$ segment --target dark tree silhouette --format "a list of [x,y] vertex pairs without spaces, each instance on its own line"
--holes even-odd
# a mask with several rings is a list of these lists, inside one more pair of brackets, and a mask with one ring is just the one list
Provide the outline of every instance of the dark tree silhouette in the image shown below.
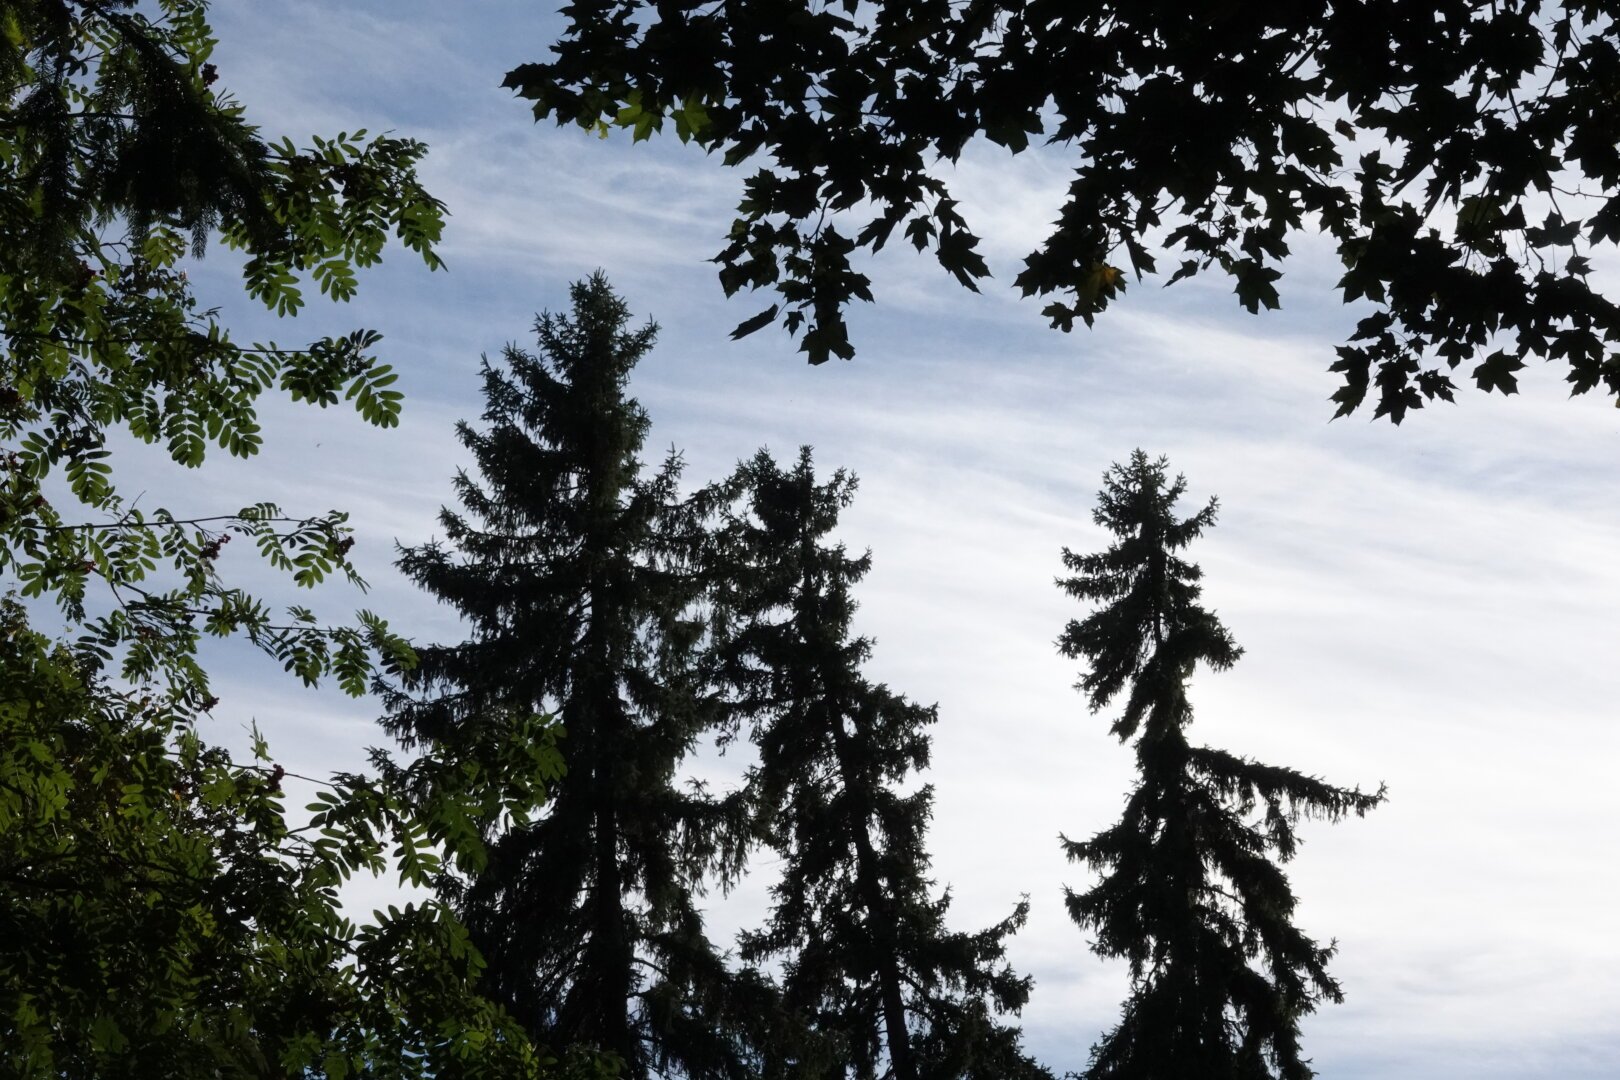
[[617,1055],[626,1075],[741,1076],[747,1072],[737,1010],[758,1000],[760,987],[739,987],[706,935],[694,897],[708,874],[731,877],[741,868],[746,805],[677,786],[677,766],[719,714],[700,665],[705,633],[700,610],[705,587],[694,558],[704,530],[699,512],[677,491],[678,455],[645,476],[639,457],[649,420],[625,389],[632,366],[654,345],[655,326],[631,329],[628,309],[600,274],[573,287],[571,315],[542,315],[537,322],[538,356],[509,346],[499,363],[484,362],[485,424],[457,428],[481,475],[458,474],[454,487],[465,511],[440,514],[447,539],[403,551],[399,566],[419,585],[461,613],[470,631],[465,643],[424,649],[405,691],[391,695],[389,728],[408,739],[432,743],[468,738],[512,711],[553,713],[563,726],[566,775],[551,785],[551,800],[538,820],[517,824],[493,841],[486,871],[452,885],[457,909],[488,962],[486,989],[546,1045],[577,1045]]
[[1356,409],[1372,390],[1376,413],[1397,420],[1429,399],[1452,400],[1460,374],[1484,390],[1511,393],[1528,358],[1563,361],[1572,390],[1620,394],[1620,304],[1589,258],[1620,242],[1620,162],[1613,95],[1620,72],[1620,29],[1601,0],[1257,0],[1228,4],[1127,0],[816,0],[799,3],[665,4],[644,0],[597,0],[564,8],[568,22],[548,61],[517,66],[505,80],[543,117],[647,137],[667,122],[729,166],[754,165],[718,263],[725,291],[772,289],[778,301],[737,328],[745,334],[782,318],[814,362],[853,355],[843,311],[852,300],[874,298],[857,259],[899,234],[971,290],[991,273],[940,161],[954,162],[977,140],[1018,154],[1041,142],[1073,164],[1072,180],[1048,232],[1013,282],[1024,295],[1053,298],[1043,313],[1060,329],[1091,322],[1127,285],[1172,259],[1169,281],[1218,270],[1248,311],[1278,307],[1281,267],[1300,237],[1323,236],[1345,267],[1335,293],[1371,307],[1332,365],[1344,382],[1334,396],[1341,414]]
[[1104,552],[1079,556],[1064,548],[1063,560],[1073,575],[1057,582],[1070,596],[1100,606],[1086,618],[1070,622],[1058,643],[1064,655],[1090,663],[1078,686],[1096,712],[1125,695],[1124,710],[1111,729],[1123,741],[1135,738],[1139,778],[1120,822],[1085,841],[1062,841],[1069,858],[1100,871],[1100,882],[1084,893],[1067,894],[1073,920],[1095,935],[1095,952],[1129,960],[1133,987],[1120,1022],[1095,1048],[1086,1076],[1091,1080],[1196,1076],[1213,1080],[1305,1079],[1314,1075],[1300,1053],[1298,1020],[1322,1000],[1341,1001],[1341,989],[1325,968],[1335,947],[1318,945],[1291,922],[1296,900],[1279,865],[1297,852],[1295,825],[1301,816],[1360,816],[1383,801],[1383,794],[1333,787],[1307,775],[1188,743],[1185,730],[1193,718],[1186,685],[1198,663],[1220,672],[1242,653],[1216,615],[1200,605],[1200,569],[1179,554],[1216,520],[1215,500],[1187,519],[1177,518],[1174,506],[1186,490],[1184,478],[1167,479],[1165,459],[1154,461],[1138,450],[1127,465],[1110,468],[1093,518],[1116,538]]
[[943,1080],[1045,1076],[1020,1052],[1018,1031],[998,1015],[1021,1009],[1031,986],[1004,962],[1005,941],[1026,918],[1023,902],[1005,921],[976,934],[952,932],[944,924],[950,896],[932,888],[924,839],[931,808],[931,788],[902,791],[909,777],[926,767],[935,708],[916,705],[860,673],[872,643],[851,633],[852,588],[869,569],[870,556],[852,557],[829,537],[854,490],[855,478],[841,472],[818,484],[808,448],[787,471],[763,451],[741,467],[735,480],[745,500],[728,525],[733,564],[747,568],[730,578],[720,608],[735,619],[722,651],[738,708],[749,718],[760,759],[750,778],[768,842],[783,859],[769,923],[743,938],[743,959],[780,962],[784,1011],[802,1017],[819,1047],[783,1045],[767,1058],[767,1075]]

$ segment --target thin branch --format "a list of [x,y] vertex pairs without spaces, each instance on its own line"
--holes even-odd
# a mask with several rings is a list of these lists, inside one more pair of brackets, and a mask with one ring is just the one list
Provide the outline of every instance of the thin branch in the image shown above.
[[314,522],[319,519],[283,516],[265,517],[244,517],[240,515],[215,515],[190,518],[143,521],[138,522],[121,519],[114,522],[100,524],[90,523],[55,525],[49,526],[36,523],[18,523],[18,528],[49,534],[78,531],[161,529],[173,527],[189,526],[200,527],[206,523],[222,521],[233,522],[256,522],[282,524],[302,524]]

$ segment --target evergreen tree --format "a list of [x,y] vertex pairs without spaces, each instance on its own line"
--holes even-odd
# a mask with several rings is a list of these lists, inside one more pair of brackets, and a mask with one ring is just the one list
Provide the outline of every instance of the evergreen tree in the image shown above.
[[538,356],[509,346],[499,363],[484,362],[484,426],[458,425],[459,438],[474,456],[479,478],[459,473],[454,486],[465,512],[442,511],[447,538],[402,552],[400,566],[416,583],[460,612],[471,631],[465,643],[425,649],[403,689],[390,695],[391,730],[428,745],[467,739],[513,713],[552,713],[562,725],[566,774],[554,783],[542,817],[517,824],[493,841],[486,870],[449,886],[475,943],[487,958],[486,989],[543,1042],[555,1048],[577,1045],[618,1056],[626,1075],[738,1076],[744,1068],[734,1006],[758,997],[737,987],[707,936],[695,900],[707,874],[734,875],[740,867],[746,805],[677,786],[677,767],[717,714],[699,663],[705,632],[698,615],[705,586],[692,557],[703,534],[698,511],[678,494],[679,456],[644,474],[639,456],[649,424],[645,411],[625,393],[631,368],[653,345],[656,327],[631,328],[628,308],[599,274],[572,287],[572,315],[543,314],[537,322]]
[[736,705],[752,724],[760,759],[750,778],[768,842],[782,858],[782,877],[766,927],[743,936],[742,957],[751,962],[781,961],[782,1005],[811,1031],[811,1046],[778,1043],[766,1060],[766,1074],[901,1079],[1043,1076],[1020,1052],[1018,1031],[997,1018],[1024,1005],[1031,982],[1012,973],[1004,961],[1005,941],[1024,921],[1027,905],[1021,903],[1008,919],[978,934],[952,933],[945,925],[949,893],[933,894],[924,836],[931,809],[931,789],[903,792],[908,777],[926,767],[935,708],[918,705],[861,675],[872,643],[851,634],[852,588],[869,570],[870,556],[852,557],[827,539],[856,484],[842,471],[818,485],[808,448],[786,472],[764,451],[740,468],[736,481],[746,500],[728,532],[743,567],[719,605],[734,619],[725,650],[727,680],[737,691]]
[[1341,988],[1325,969],[1335,946],[1320,946],[1291,923],[1296,900],[1279,865],[1297,852],[1295,825],[1301,816],[1361,816],[1384,796],[1331,786],[1295,771],[1188,744],[1186,729],[1193,716],[1186,685],[1198,664],[1224,671],[1242,652],[1216,616],[1199,604],[1201,569],[1178,554],[1216,520],[1215,500],[1190,518],[1177,519],[1174,506],[1186,489],[1183,477],[1167,480],[1165,460],[1151,461],[1138,449],[1127,466],[1110,468],[1093,519],[1117,539],[1104,553],[1062,554],[1071,576],[1057,582],[1071,597],[1102,605],[1086,618],[1070,622],[1059,642],[1062,653],[1091,665],[1077,686],[1097,712],[1125,693],[1125,708],[1111,730],[1123,741],[1135,737],[1139,777],[1121,822],[1083,842],[1063,840],[1068,857],[1101,872],[1101,880],[1085,894],[1067,894],[1073,920],[1095,935],[1095,952],[1129,960],[1133,986],[1121,1020],[1094,1048],[1087,1078],[1283,1078],[1297,1080],[1315,1075],[1300,1054],[1298,1021],[1322,1000],[1341,1001]]

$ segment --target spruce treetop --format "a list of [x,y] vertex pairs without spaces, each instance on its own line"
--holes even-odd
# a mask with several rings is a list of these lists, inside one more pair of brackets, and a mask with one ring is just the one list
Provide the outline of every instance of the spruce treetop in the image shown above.
[[1116,538],[1103,553],[1062,556],[1074,576],[1057,582],[1069,595],[1099,605],[1085,619],[1071,621],[1058,643],[1063,654],[1091,664],[1078,685],[1095,713],[1124,692],[1127,706],[1111,730],[1124,741],[1135,737],[1138,778],[1119,822],[1084,841],[1061,840],[1068,858],[1096,870],[1100,879],[1086,892],[1065,891],[1069,914],[1092,938],[1095,953],[1129,961],[1133,985],[1119,1022],[1094,1048],[1086,1080],[1137,1080],[1194,1075],[1222,1080],[1305,1080],[1314,1075],[1299,1047],[1299,1020],[1322,1001],[1340,1002],[1342,989],[1326,969],[1336,947],[1319,945],[1293,924],[1295,897],[1281,866],[1297,854],[1300,818],[1360,816],[1383,801],[1383,790],[1369,794],[1187,741],[1193,713],[1186,685],[1199,661],[1221,671],[1242,655],[1227,629],[1201,604],[1200,569],[1180,554],[1215,520],[1215,500],[1189,518],[1179,518],[1174,507],[1187,488],[1183,478],[1167,479],[1167,464],[1137,451],[1126,465],[1109,469],[1094,518]]
[[1128,683],[1133,685],[1124,712],[1112,729],[1123,741],[1135,733],[1160,679],[1183,679],[1200,660],[1215,670],[1225,670],[1243,654],[1219,620],[1200,605],[1202,569],[1176,555],[1215,523],[1218,503],[1214,498],[1190,518],[1178,518],[1174,508],[1187,489],[1184,476],[1168,479],[1166,458],[1152,460],[1138,448],[1126,466],[1114,465],[1106,472],[1093,520],[1117,539],[1103,552],[1078,555],[1065,546],[1061,557],[1073,576],[1058,578],[1057,585],[1076,600],[1101,604],[1083,619],[1070,622],[1058,642],[1064,656],[1088,659],[1090,666],[1077,685],[1095,712],[1107,707]]
[[928,761],[936,707],[920,705],[863,675],[872,643],[852,633],[853,588],[871,567],[869,555],[854,556],[829,538],[854,491],[855,479],[842,472],[818,482],[808,448],[786,469],[764,452],[742,465],[734,482],[742,506],[733,508],[726,534],[732,549],[743,553],[726,605],[736,620],[725,646],[725,674],[748,717],[761,758],[749,777],[765,839],[783,859],[768,923],[741,938],[744,960],[780,962],[782,1001],[793,1037],[767,1054],[767,1076],[792,1064],[797,1076],[946,1080],[1045,1076],[1021,1051],[1018,1030],[1005,1019],[1025,1004],[1032,984],[1005,963],[1006,941],[1023,924],[1028,904],[1018,904],[1008,918],[976,934],[948,928],[949,891],[934,888],[926,842],[933,788],[904,789]]
[[[455,479],[462,509],[443,511],[447,541],[403,550],[399,566],[420,585],[467,617],[466,641],[421,649],[419,665],[389,697],[391,730],[423,744],[479,747],[508,730],[538,754],[560,735],[566,770],[552,782],[544,810],[516,817],[492,839],[487,865],[442,884],[489,964],[482,986],[545,1046],[582,1048],[617,1062],[624,1077],[738,1078],[746,1073],[756,1007],[769,1000],[762,983],[734,975],[706,935],[697,898],[707,883],[737,875],[746,838],[746,804],[680,784],[680,762],[723,715],[706,673],[705,498],[682,496],[678,454],[645,471],[640,458],[649,418],[627,392],[630,371],[654,344],[655,326],[632,327],[628,308],[599,274],[572,287],[572,311],[537,319],[538,352],[509,347],[498,361],[484,363],[484,423],[458,429],[477,466]],[[550,717],[538,733],[515,725],[543,713]]]

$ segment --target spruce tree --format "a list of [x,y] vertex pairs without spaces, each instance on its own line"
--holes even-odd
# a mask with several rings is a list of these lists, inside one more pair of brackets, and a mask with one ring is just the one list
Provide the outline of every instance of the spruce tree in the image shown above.
[[612,1053],[627,1075],[737,1076],[746,1072],[736,1008],[756,995],[741,993],[706,935],[695,897],[708,874],[735,875],[746,825],[742,799],[718,800],[678,782],[678,765],[715,718],[715,699],[702,673],[704,584],[693,557],[704,531],[692,502],[679,494],[680,458],[672,453],[657,470],[644,471],[640,458],[649,417],[625,392],[631,369],[655,343],[654,325],[631,328],[628,308],[599,274],[573,287],[571,315],[543,314],[537,321],[538,355],[508,346],[498,364],[485,361],[483,426],[457,426],[479,474],[458,473],[454,488],[464,510],[440,513],[447,540],[404,550],[398,564],[412,580],[460,613],[469,631],[465,642],[425,649],[406,685],[390,695],[390,728],[409,742],[473,741],[514,713],[548,713],[561,723],[566,766],[540,816],[493,837],[484,871],[446,885],[487,965],[484,987],[544,1044]]
[[1100,606],[1083,620],[1070,621],[1058,644],[1063,654],[1090,663],[1078,686],[1097,712],[1124,694],[1125,708],[1111,729],[1123,742],[1134,738],[1139,777],[1119,823],[1082,842],[1063,840],[1068,857],[1101,873],[1093,889],[1066,897],[1072,919],[1095,936],[1096,953],[1129,961],[1133,985],[1120,1022],[1094,1047],[1086,1077],[1095,1080],[1201,1077],[1210,1080],[1305,1079],[1314,1075],[1299,1047],[1299,1019],[1323,1000],[1339,1002],[1343,994],[1325,967],[1335,948],[1318,944],[1292,924],[1295,898],[1280,865],[1296,853],[1299,818],[1360,816],[1383,800],[1383,789],[1372,795],[1188,742],[1186,730],[1193,717],[1186,684],[1199,663],[1221,672],[1242,654],[1215,614],[1201,606],[1200,568],[1179,554],[1216,520],[1216,500],[1184,520],[1174,510],[1186,487],[1184,478],[1167,479],[1165,459],[1152,461],[1139,450],[1106,473],[1094,520],[1116,538],[1106,552],[1083,555],[1062,551],[1071,576],[1057,582],[1071,597]]
[[736,691],[735,705],[748,718],[760,758],[749,779],[768,844],[780,855],[782,874],[766,926],[743,936],[741,954],[747,962],[780,962],[782,1005],[810,1030],[810,1045],[778,1042],[766,1061],[766,1075],[941,1080],[960,1077],[1004,1078],[1044,1075],[1019,1050],[1019,1032],[998,1017],[1025,1004],[1031,981],[1013,974],[1004,960],[1006,938],[1023,923],[1028,905],[1021,903],[1005,921],[976,934],[953,932],[944,925],[950,894],[933,890],[925,841],[932,789],[903,790],[909,778],[927,766],[935,708],[921,706],[862,675],[872,642],[852,634],[853,586],[869,571],[870,555],[854,557],[828,539],[856,485],[843,471],[818,484],[808,449],[785,471],[764,451],[740,468],[735,481],[744,496],[727,532],[740,566],[718,606],[733,619],[725,653],[727,679]]

